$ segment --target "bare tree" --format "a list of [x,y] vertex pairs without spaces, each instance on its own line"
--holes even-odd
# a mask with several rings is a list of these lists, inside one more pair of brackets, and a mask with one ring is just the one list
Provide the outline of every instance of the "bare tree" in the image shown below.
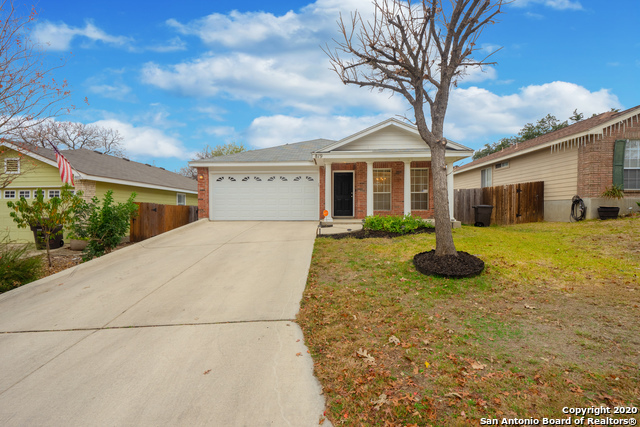
[[109,154],[118,157],[124,157],[124,150],[121,143],[123,139],[117,130],[94,125],[88,125],[76,122],[58,122],[51,120],[47,120],[26,128],[17,129],[10,133],[14,141],[30,144],[38,147],[51,148],[50,142],[54,143],[59,149],[78,149],[83,148],[98,151],[105,154]]
[[[451,89],[470,67],[480,67],[491,64],[487,59],[475,59],[474,55],[479,49],[477,41],[482,31],[500,12],[505,0],[423,0],[418,2],[395,0],[375,0],[373,4],[375,12],[372,20],[365,22],[358,12],[353,13],[347,26],[341,16],[338,23],[342,36],[341,41],[334,40],[337,46],[325,50],[330,59],[332,67],[344,84],[349,84],[392,91],[405,97],[414,110],[415,124],[421,137],[430,148],[434,183],[434,195],[436,230],[436,255],[457,255],[453,239],[450,223],[445,154],[447,141],[443,134],[444,122]],[[425,104],[430,117],[430,126],[425,118]]]
[[[193,160],[202,159],[227,155],[234,154],[246,151],[244,144],[237,144],[234,142],[229,142],[231,143],[222,144],[212,148],[208,145],[202,150],[196,153]],[[197,170],[186,165],[175,172],[179,174],[195,180],[197,177]]]
[[[0,142],[5,142],[7,137],[18,131],[38,124],[44,120],[69,111],[73,107],[61,105],[71,96],[66,81],[59,84],[52,77],[53,72],[64,65],[64,60],[53,66],[47,62],[47,57],[44,51],[29,38],[30,28],[37,16],[34,9],[28,10],[22,15],[10,0],[0,0]],[[16,152],[0,144],[0,189],[8,186],[14,179],[35,167],[34,163],[29,161],[20,150]]]
[[30,27],[36,19],[36,13],[33,8],[27,16],[21,16],[11,0],[1,0],[0,5],[0,137],[15,130],[32,126],[47,118],[56,116],[68,111],[72,108],[60,104],[70,96],[70,92],[65,81],[60,84],[52,78],[53,71],[63,66],[63,61],[53,66],[48,63],[46,53],[29,38]]

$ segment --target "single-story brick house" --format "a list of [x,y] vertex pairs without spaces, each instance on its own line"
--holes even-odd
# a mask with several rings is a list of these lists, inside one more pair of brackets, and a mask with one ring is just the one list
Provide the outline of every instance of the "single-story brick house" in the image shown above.
[[[620,206],[621,214],[639,210],[636,202],[640,200],[640,105],[622,112],[606,112],[534,139],[523,142],[456,168],[454,172],[454,189],[465,189],[539,181],[544,181],[544,217],[546,221],[569,221],[573,195],[578,195],[584,200],[587,211],[587,218],[597,218],[597,206]],[[608,200],[600,197],[603,191],[613,184],[623,188],[625,196],[623,200]]]
[[[433,218],[433,205],[431,159],[429,148],[419,135],[415,127],[394,119],[389,119],[338,141],[319,139],[189,162],[190,166],[197,168],[199,217],[214,220],[311,220],[341,218],[361,219],[368,215],[402,215],[410,213],[426,218]],[[453,200],[452,170],[454,162],[468,157],[474,153],[472,149],[450,141],[447,146],[446,159],[450,187],[449,200]],[[451,202],[450,211],[453,219],[453,206]],[[330,214],[324,219],[324,209]]]

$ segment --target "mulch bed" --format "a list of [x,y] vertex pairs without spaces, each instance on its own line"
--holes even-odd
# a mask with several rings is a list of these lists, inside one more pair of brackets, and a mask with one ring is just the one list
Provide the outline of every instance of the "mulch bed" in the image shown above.
[[322,234],[317,237],[321,237],[337,239],[352,238],[360,239],[371,238],[392,238],[411,235],[427,233],[435,233],[435,228],[420,228],[406,234],[377,230],[365,230],[365,229],[349,232],[333,234]]
[[428,275],[438,275],[453,278],[458,278],[471,277],[480,274],[484,268],[484,261],[475,256],[463,251],[458,251],[458,256],[449,255],[435,256],[435,250],[420,253],[414,256],[413,262],[417,270],[423,274]]

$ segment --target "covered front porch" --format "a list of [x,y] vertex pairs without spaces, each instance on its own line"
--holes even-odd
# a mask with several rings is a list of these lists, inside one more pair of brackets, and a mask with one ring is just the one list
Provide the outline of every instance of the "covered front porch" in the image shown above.
[[[322,157],[315,158],[320,168],[320,218],[327,222],[332,222],[334,218],[350,218],[361,219],[373,215],[405,215],[410,214],[426,218],[434,218],[433,179],[431,157],[415,158],[393,158],[381,159],[343,158]],[[453,159],[447,165],[447,172],[450,217],[453,221]],[[325,210],[329,213],[326,217],[322,214]]]

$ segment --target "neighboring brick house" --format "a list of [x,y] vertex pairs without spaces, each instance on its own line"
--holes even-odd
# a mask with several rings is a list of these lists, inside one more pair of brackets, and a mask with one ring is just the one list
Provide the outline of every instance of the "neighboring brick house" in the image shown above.
[[[410,213],[426,218],[434,218],[433,184],[430,150],[420,137],[415,127],[394,119],[390,119],[338,141],[319,139],[189,162],[191,167],[197,167],[199,216],[213,220],[311,220],[341,218],[361,219],[368,215],[402,215]],[[447,147],[446,160],[449,177],[450,215],[453,219],[452,188],[453,162],[469,157],[473,153],[472,149],[450,141]],[[326,217],[322,216],[325,209],[330,214]]]
[[[620,206],[621,214],[639,210],[636,202],[640,200],[640,106],[620,112],[606,112],[537,138],[520,143],[454,169],[454,189],[476,188],[536,181],[544,181],[544,212],[546,221],[569,221],[573,195],[579,195],[584,201],[587,208],[587,218],[597,218],[597,206]],[[624,189],[625,197],[619,201],[600,198],[603,191],[613,183]]]

